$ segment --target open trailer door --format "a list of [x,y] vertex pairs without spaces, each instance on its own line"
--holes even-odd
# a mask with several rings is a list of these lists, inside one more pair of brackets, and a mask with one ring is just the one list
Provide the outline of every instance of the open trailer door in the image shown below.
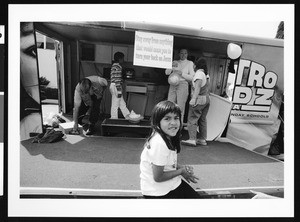
[[63,46],[64,46],[62,41],[55,40],[56,62],[57,77],[58,89],[58,103],[59,107],[58,109],[60,113],[66,113],[66,99],[65,85],[64,58],[64,53]]

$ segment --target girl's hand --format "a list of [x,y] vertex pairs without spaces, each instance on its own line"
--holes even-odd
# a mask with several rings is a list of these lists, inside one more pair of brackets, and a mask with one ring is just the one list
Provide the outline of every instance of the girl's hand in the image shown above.
[[188,173],[193,174],[194,174],[193,169],[193,167],[191,166],[186,165],[185,167]]
[[186,179],[188,183],[193,182],[193,183],[197,183],[197,181],[195,181],[200,179],[194,175],[193,168],[190,166],[184,166],[186,167],[182,168],[182,176]]

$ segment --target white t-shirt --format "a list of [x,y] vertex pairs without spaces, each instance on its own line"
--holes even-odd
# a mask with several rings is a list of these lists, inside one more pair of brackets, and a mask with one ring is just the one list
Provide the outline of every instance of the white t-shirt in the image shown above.
[[199,79],[202,80],[202,82],[201,87],[202,87],[206,84],[207,80],[207,76],[205,74],[202,69],[198,69],[200,70],[197,70],[193,78],[193,81],[192,82],[194,88],[195,86],[196,79],[197,80]]
[[179,186],[181,182],[181,177],[179,176],[173,178],[169,180],[162,182],[155,182],[154,180],[152,168],[152,163],[159,166],[164,166],[164,171],[169,171],[176,170],[177,162],[177,155],[176,151],[173,151],[168,148],[165,142],[160,135],[156,133],[149,142],[151,148],[144,147],[141,156],[140,168],[141,190],[143,195],[156,196],[160,196],[165,195]]
[[205,86],[205,85],[207,81],[208,76],[206,76],[202,69],[198,69],[200,70],[197,70],[193,78],[192,83],[192,93],[191,91],[192,95],[193,95],[195,88],[195,84],[196,80],[202,80],[201,85],[201,87]]

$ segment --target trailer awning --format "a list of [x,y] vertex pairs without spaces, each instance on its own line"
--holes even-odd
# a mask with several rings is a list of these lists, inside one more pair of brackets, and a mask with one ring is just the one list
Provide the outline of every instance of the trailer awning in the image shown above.
[[78,41],[83,41],[96,43],[103,42],[112,42],[116,44],[126,44],[133,45],[134,43],[135,31],[144,31],[174,35],[174,49],[187,48],[192,51],[200,51],[210,53],[227,57],[226,53],[228,43],[233,42],[238,44],[249,43],[278,46],[279,47],[283,47],[283,40],[275,39],[258,38],[221,33],[198,29],[189,28],[142,22],[124,22],[121,21],[117,22],[83,22],[79,23],[73,22],[41,22],[35,23],[37,28],[41,30],[47,29],[68,39]]

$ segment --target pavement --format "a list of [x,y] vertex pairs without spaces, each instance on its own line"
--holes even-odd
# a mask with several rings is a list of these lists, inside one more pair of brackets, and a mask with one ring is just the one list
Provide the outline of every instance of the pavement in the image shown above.
[[[111,137],[95,136],[87,137],[83,135],[67,135],[63,140],[55,143],[43,144],[32,143],[31,139],[21,142],[20,159],[20,180],[21,194],[33,194],[39,192],[54,192],[69,194],[81,192],[86,194],[103,196],[108,195],[135,195],[140,196],[139,166],[140,156],[145,139],[141,138]],[[197,184],[191,184],[197,191],[202,192],[219,191],[226,192],[238,189],[243,190],[279,189],[283,191],[284,166],[283,162],[253,152],[226,142],[210,141],[207,146],[199,146],[195,147],[183,146],[178,158],[179,163],[193,165],[195,174],[200,178]]]

